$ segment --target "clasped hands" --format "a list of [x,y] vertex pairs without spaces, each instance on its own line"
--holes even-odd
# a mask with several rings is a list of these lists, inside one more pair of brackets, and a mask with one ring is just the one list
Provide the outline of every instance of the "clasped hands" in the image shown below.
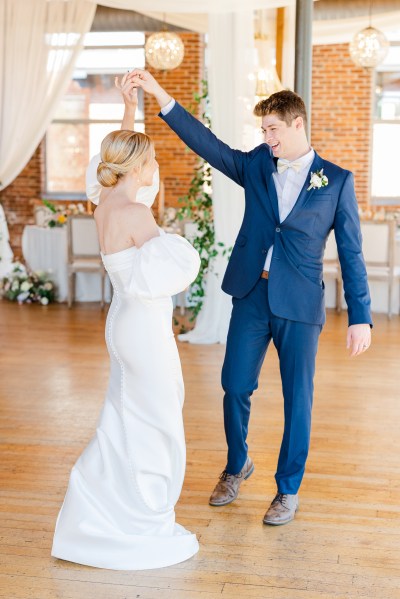
[[155,97],[161,108],[167,105],[171,101],[171,97],[161,86],[149,72],[141,69],[135,69],[126,74],[126,81],[135,87],[141,87],[143,91]]
[[135,108],[138,103],[137,84],[129,77],[130,73],[126,72],[119,81],[119,77],[115,77],[115,86],[122,94],[125,105],[129,106],[130,105]]

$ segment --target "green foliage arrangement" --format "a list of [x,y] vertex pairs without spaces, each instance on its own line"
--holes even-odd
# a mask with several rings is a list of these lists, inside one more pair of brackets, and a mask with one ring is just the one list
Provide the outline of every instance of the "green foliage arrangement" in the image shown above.
[[[229,251],[222,242],[215,243],[215,237],[214,218],[211,191],[212,178],[210,165],[200,157],[187,194],[178,200],[181,205],[177,213],[177,219],[193,222],[197,228],[196,236],[190,241],[199,253],[201,261],[199,273],[191,287],[189,300],[193,305],[192,314],[189,320],[194,321],[202,307],[205,294],[205,279],[207,274],[212,268],[212,261],[220,252],[225,256]],[[207,81],[203,80],[201,93],[194,93],[194,102],[188,109],[193,114],[197,114],[201,106],[201,120],[206,126],[210,127],[208,88]]]

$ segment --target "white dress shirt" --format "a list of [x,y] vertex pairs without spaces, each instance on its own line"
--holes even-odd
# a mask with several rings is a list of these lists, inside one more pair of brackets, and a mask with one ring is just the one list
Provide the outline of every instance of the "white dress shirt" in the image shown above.
[[[311,165],[314,159],[315,153],[312,147],[309,152],[292,162],[300,163],[300,169],[298,173],[290,167],[282,173],[274,172],[273,177],[274,182],[278,198],[278,203],[280,222],[282,223],[290,213],[294,206],[305,183]],[[263,270],[269,271],[273,250],[273,244],[269,249]]]
[[162,108],[161,107],[161,112],[163,116],[167,115],[172,109],[174,107],[175,103],[175,99],[172,98],[169,103]]

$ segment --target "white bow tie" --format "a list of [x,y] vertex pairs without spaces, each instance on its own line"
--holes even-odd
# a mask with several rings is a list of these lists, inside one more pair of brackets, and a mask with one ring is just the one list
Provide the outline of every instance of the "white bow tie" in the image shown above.
[[298,173],[299,173],[302,167],[302,166],[301,162],[291,162],[288,160],[279,158],[277,162],[277,170],[279,174],[281,174],[287,170],[289,168],[293,168],[297,174]]

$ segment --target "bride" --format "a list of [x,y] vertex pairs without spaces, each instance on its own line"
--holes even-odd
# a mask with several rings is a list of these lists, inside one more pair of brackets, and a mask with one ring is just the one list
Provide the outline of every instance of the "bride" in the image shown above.
[[[152,141],[147,135],[124,129],[110,133],[103,141],[96,177],[102,187],[95,215],[103,261],[113,286],[114,293],[106,324],[106,339],[110,360],[110,375],[107,393],[95,434],[73,467],[66,495],[57,520],[52,551],[54,557],[91,566],[121,570],[137,570],[169,566],[190,558],[198,551],[197,537],[175,522],[174,507],[180,495],[185,471],[185,442],[182,415],[184,392],[180,361],[172,330],[172,296],[187,287],[197,276],[200,261],[197,253],[187,241],[178,235],[165,234],[156,224],[149,207],[149,196],[142,189],[153,190],[152,201],[157,192],[158,168]],[[121,85],[126,107],[123,125],[129,119],[136,100],[136,92],[124,77]],[[92,195],[97,186],[90,179],[90,169],[88,175]]]

